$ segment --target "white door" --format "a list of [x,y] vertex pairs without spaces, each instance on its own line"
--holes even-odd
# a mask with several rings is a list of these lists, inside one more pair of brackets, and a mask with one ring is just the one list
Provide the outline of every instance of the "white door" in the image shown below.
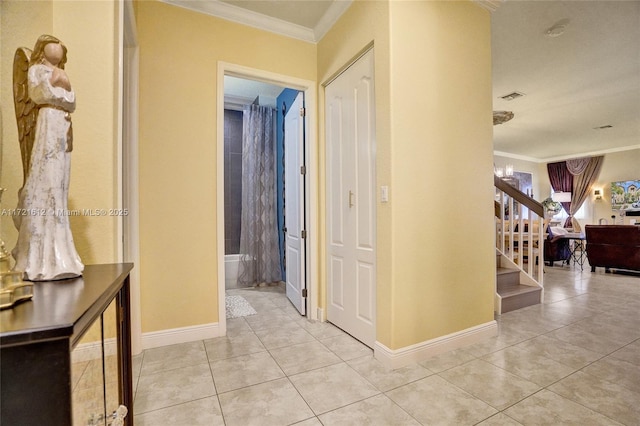
[[376,300],[375,245],[375,107],[373,71],[373,50],[370,50],[327,86],[325,93],[326,104],[327,220],[327,319],[367,345],[373,346],[376,336],[375,316]]
[[285,239],[286,295],[302,315],[306,315],[306,306],[305,251],[305,241],[303,237],[304,228],[304,175],[303,171],[304,163],[304,117],[301,112],[303,107],[303,95],[301,91],[285,115],[284,144],[285,171],[284,186],[285,198],[284,205],[285,217],[284,221],[286,230]]

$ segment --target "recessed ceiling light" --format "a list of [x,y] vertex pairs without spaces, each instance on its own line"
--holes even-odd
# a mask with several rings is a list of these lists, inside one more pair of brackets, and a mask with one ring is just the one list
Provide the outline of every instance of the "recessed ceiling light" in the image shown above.
[[509,101],[513,100],[517,98],[525,96],[525,94],[520,92],[519,92],[516,91],[509,94],[502,96],[498,97],[504,100]]
[[601,130],[608,129],[614,127],[611,125],[604,125],[596,127],[592,128],[595,130]]

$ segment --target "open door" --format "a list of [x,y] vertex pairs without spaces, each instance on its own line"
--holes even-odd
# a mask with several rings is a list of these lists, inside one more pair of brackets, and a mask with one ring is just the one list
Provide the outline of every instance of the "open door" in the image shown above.
[[285,199],[284,203],[286,286],[286,294],[289,299],[302,315],[306,315],[306,290],[305,213],[304,209],[305,201],[304,190],[305,186],[304,141],[304,106],[303,93],[300,92],[286,114],[284,121],[284,160],[285,172],[284,187]]

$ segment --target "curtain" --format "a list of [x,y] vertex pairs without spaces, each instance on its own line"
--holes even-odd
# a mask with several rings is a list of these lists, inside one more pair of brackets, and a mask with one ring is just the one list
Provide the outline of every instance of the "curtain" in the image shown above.
[[566,160],[566,165],[568,170],[571,174],[575,176],[577,175],[581,175],[589,164],[591,160],[591,157],[580,157],[582,158],[577,158]]
[[248,286],[263,283],[280,282],[281,276],[280,255],[277,222],[276,177],[274,130],[274,117],[272,108],[255,105],[246,105],[243,110],[242,189],[242,204],[240,242],[240,259],[238,282],[239,286]]
[[[567,168],[565,160],[561,162],[551,163],[547,164],[548,173],[551,185],[555,193],[556,192],[573,192],[573,183],[574,177]],[[562,206],[569,216],[565,222],[564,227],[570,226],[572,217],[571,214],[571,202],[561,202]]]
[[570,216],[572,219],[572,227],[574,228],[574,232],[580,232],[581,228],[577,220],[573,216],[581,207],[590,194],[591,187],[598,177],[603,163],[604,156],[599,156],[590,158],[582,173],[574,176],[573,183],[573,187],[570,211]]

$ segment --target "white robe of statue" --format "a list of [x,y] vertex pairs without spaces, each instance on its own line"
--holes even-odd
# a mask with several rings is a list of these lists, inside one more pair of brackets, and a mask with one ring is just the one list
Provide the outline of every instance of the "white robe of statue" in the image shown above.
[[46,65],[35,64],[29,68],[28,77],[29,96],[40,108],[36,124],[35,139],[31,156],[30,169],[26,182],[20,193],[14,222],[19,232],[18,242],[12,252],[16,262],[15,269],[24,271],[26,279],[34,281],[54,280],[81,276],[84,267],[75,247],[70,227],[68,212],[68,194],[70,174],[70,159],[71,153],[67,151],[67,133],[71,124],[69,114],[75,110],[75,93],[60,87],[53,87],[50,81],[53,69]]

